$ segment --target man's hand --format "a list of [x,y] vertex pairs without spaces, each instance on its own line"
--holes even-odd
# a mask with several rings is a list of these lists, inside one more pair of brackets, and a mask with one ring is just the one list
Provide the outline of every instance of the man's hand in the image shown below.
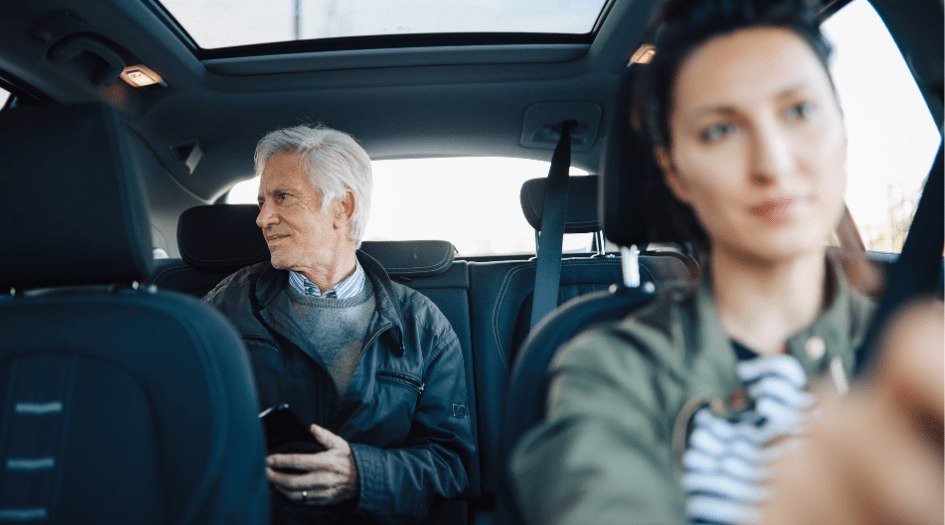
[[[327,505],[337,503],[353,497],[357,494],[359,483],[357,467],[349,444],[342,438],[323,428],[313,424],[310,430],[315,437],[328,450],[313,454],[274,454],[267,457],[267,477],[286,497],[293,501],[310,505]],[[275,471],[274,468],[291,468],[306,471],[300,474],[288,474]]]

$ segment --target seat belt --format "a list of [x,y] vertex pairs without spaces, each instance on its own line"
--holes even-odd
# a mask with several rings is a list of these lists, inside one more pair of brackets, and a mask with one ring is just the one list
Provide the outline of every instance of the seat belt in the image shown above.
[[530,331],[548,314],[556,308],[559,290],[563,235],[565,227],[568,196],[568,182],[571,159],[571,131],[572,121],[563,121],[561,135],[553,155],[543,197],[541,225],[538,248],[534,291],[530,327]]
[[900,256],[894,268],[883,298],[876,312],[864,342],[857,353],[856,375],[861,376],[869,373],[878,356],[877,340],[889,317],[912,297],[933,291],[937,284],[942,263],[943,243],[945,228],[942,218],[945,189],[943,185],[943,150],[941,145],[930,172]]

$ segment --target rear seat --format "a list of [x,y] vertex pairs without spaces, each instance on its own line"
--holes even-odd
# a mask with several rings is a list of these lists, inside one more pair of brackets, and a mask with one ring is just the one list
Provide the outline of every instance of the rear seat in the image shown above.
[[[173,290],[201,297],[227,276],[245,266],[269,260],[270,254],[265,240],[255,222],[259,209],[254,205],[227,205],[223,206],[200,206],[188,209],[181,215],[178,225],[178,243],[182,258],[154,261],[157,268],[151,281],[160,288]],[[466,378],[473,431],[477,432],[477,413],[469,309],[469,277],[466,261],[453,261],[455,248],[447,241],[424,240],[420,241],[364,241],[360,249],[381,263],[393,280],[418,290],[432,300],[452,324],[463,350],[466,367]],[[473,456],[468,496],[479,495],[479,453]]]
[[[470,486],[464,497],[472,506],[469,514],[476,523],[493,522],[502,466],[499,462],[501,441],[500,425],[509,375],[515,354],[528,332],[536,261],[479,261],[453,260],[452,244],[442,241],[402,241],[378,242],[364,241],[362,249],[381,263],[393,279],[426,295],[437,305],[452,324],[464,352],[472,424],[478,438],[478,447],[470,473]],[[181,258],[156,261],[157,269],[151,282],[160,287],[202,296],[229,274],[246,265],[269,259],[268,247],[255,224],[257,209],[254,205],[198,206],[183,213],[177,229]],[[562,262],[558,304],[587,293],[604,289],[621,280],[621,258],[612,254],[595,258],[585,254],[565,258]],[[682,255],[671,253],[640,256],[642,278],[659,284],[689,276],[686,259]],[[580,216],[596,216],[596,198],[593,193],[569,196],[569,209],[584,209]]]
[[[490,499],[501,490],[502,456],[501,423],[510,371],[519,348],[529,333],[532,298],[535,282],[536,260],[524,261],[468,262],[471,288],[470,305],[474,367],[477,380],[477,403],[480,408],[478,421],[483,495]],[[621,258],[617,255],[565,254],[561,267],[558,305],[580,296],[607,288],[622,281]],[[597,231],[597,176],[570,178],[565,234]],[[690,275],[689,260],[679,252],[667,252],[640,256],[641,280],[661,284],[686,278]],[[541,224],[541,207],[534,205],[536,198],[527,198],[526,192],[536,195],[543,195],[543,185],[531,180],[523,186],[522,211],[533,228]]]

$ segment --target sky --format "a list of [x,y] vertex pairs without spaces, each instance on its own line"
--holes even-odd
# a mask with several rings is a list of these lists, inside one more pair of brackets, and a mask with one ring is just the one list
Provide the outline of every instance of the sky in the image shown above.
[[605,0],[363,0],[354,2],[334,0],[201,0],[161,0],[201,47],[210,48],[265,42],[294,40],[295,36],[295,6],[299,6],[299,35],[301,39],[386,34],[443,32],[543,32],[586,33],[591,31]]
[[[825,23],[823,28],[837,50],[831,67],[845,115],[849,143],[847,203],[867,245],[877,233],[890,236],[889,201],[919,193],[938,148],[940,136],[902,57],[878,16],[866,0],[855,0]],[[519,159],[467,158],[384,161],[374,162],[375,194],[366,238],[389,239],[448,239],[458,247],[461,254],[534,252],[534,233],[522,217],[518,197],[521,184],[527,179],[547,176],[548,163]],[[371,4],[346,2],[344,7],[369,5],[362,28],[369,31],[427,30],[447,24],[480,23],[484,21],[508,22],[517,13],[551,11],[521,7],[522,3],[502,0],[480,0],[474,3],[460,0],[399,1],[385,0]],[[277,39],[292,38],[293,0],[268,1],[265,8],[251,7],[252,1],[233,2],[218,0],[163,0],[172,12],[181,11],[181,21],[200,12],[215,13],[219,23],[196,24],[192,30],[197,41],[239,42],[248,35]],[[301,0],[304,38],[339,34],[354,18],[331,0]],[[594,20],[600,0],[550,0],[543,4],[560,8],[560,13],[589,12]],[[231,201],[254,202],[258,183],[251,181],[233,191]],[[408,27],[398,22],[402,6],[420,7],[426,16]],[[589,235],[566,240],[565,250],[589,246]],[[549,15],[530,23],[537,29],[558,15]],[[323,19],[329,21],[320,26],[310,21]]]

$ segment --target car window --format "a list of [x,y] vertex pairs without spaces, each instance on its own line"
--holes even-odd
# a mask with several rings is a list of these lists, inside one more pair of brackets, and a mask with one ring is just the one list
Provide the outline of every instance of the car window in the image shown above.
[[883,22],[867,0],[854,0],[823,23],[823,30],[834,43],[836,56],[831,68],[844,112],[848,137],[848,176],[846,202],[868,250],[900,253],[926,178],[936,155],[940,141],[940,134],[907,65]]
[[0,109],[4,108],[10,96],[10,93],[2,88],[0,88]]
[[162,0],[161,2],[183,26],[200,47],[210,48],[305,39],[400,34],[455,33],[485,33],[489,32],[583,34],[592,30],[605,2],[601,0],[574,0],[550,2],[535,0],[512,2],[501,0],[479,0],[473,3],[462,0],[364,0],[357,2],[338,2],[334,0],[264,0]]
[[[448,158],[372,161],[374,185],[370,215],[364,240],[411,240],[434,239],[451,241],[462,256],[535,253],[535,232],[523,216],[519,197],[522,184],[529,179],[547,177],[549,163],[535,160],[490,157],[476,158]],[[255,178],[235,185],[227,197],[226,203],[256,203],[259,179]],[[565,234],[562,250],[566,252],[591,251],[592,234]],[[571,175],[588,175],[584,170],[572,168]]]

